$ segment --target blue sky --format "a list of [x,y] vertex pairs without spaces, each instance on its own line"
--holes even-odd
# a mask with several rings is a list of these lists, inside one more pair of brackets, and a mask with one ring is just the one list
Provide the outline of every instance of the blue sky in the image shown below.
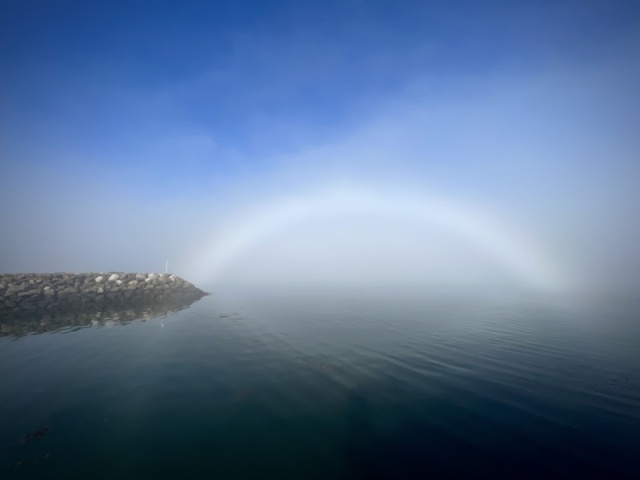
[[[633,244],[640,236],[638,147],[640,63],[640,8],[632,1],[493,1],[389,2],[382,1],[166,2],[76,2],[6,1],[0,15],[0,157],[4,236],[0,257],[1,270],[149,270],[170,256],[187,273],[186,256],[227,215],[286,195],[337,184],[429,192],[480,205],[532,235],[583,275],[634,278],[640,266]],[[141,240],[147,234],[156,239],[152,247]]]

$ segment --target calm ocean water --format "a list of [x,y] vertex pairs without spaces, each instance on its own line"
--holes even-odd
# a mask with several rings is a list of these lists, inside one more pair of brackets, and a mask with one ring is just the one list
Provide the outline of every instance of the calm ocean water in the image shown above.
[[346,479],[467,477],[472,478],[640,478],[640,308],[622,301],[583,301],[471,290],[365,289],[297,289],[222,289],[179,312],[122,324],[115,317],[52,332],[18,336],[5,329],[0,341],[0,478],[118,479],[205,478]]

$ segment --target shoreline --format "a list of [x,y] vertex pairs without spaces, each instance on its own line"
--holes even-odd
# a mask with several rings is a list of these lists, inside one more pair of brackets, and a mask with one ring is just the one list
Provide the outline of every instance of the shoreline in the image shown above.
[[120,303],[157,304],[179,301],[193,302],[209,294],[182,278],[172,274],[109,272],[91,272],[89,273],[28,273],[0,274],[0,315],[4,315],[28,311],[70,309],[84,307],[116,306]]

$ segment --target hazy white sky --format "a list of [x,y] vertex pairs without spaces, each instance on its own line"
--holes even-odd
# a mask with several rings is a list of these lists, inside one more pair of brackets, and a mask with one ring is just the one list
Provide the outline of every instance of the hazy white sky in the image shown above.
[[[639,16],[634,2],[495,2],[479,5],[474,2],[326,3],[304,2],[203,6],[190,3],[146,9],[101,6],[76,3],[36,8],[28,2],[13,4],[3,17],[3,40],[14,47],[0,56],[0,167],[1,271],[159,271],[168,259],[173,272],[215,283],[514,283],[610,288],[635,285],[640,277],[640,165],[639,159]],[[368,200],[356,206],[347,199],[364,192]],[[294,201],[300,205],[294,214],[287,210]]]

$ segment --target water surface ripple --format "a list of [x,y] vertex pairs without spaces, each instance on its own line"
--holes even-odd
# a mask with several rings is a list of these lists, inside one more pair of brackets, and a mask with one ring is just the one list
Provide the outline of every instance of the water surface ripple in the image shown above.
[[0,339],[0,478],[236,478],[347,479],[510,476],[514,478],[637,478],[640,474],[640,364],[636,346],[640,345],[639,311],[617,303],[614,308],[516,295],[489,294],[485,292],[364,289],[321,290],[213,289],[214,293],[185,310],[126,324],[104,322],[90,327]]

